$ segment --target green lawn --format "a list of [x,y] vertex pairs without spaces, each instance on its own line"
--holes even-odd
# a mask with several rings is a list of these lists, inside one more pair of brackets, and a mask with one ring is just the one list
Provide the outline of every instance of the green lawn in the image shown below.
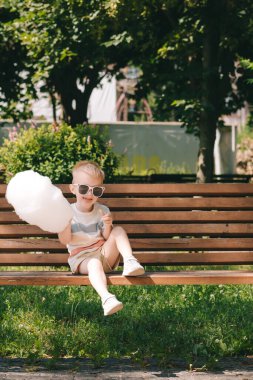
[[253,286],[138,286],[134,287],[110,287],[124,303],[124,309],[117,314],[104,318],[99,298],[91,287],[0,287],[1,292],[0,315],[0,357],[38,358],[47,357],[80,357],[91,358],[99,362],[108,357],[120,358],[126,357],[141,361],[151,358],[156,358],[160,364],[167,365],[172,357],[179,357],[194,365],[199,358],[208,365],[221,357],[253,354]]

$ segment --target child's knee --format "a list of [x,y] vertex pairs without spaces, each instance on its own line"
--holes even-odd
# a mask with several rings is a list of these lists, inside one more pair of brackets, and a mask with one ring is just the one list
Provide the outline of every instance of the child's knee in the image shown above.
[[95,271],[98,271],[96,270],[101,269],[102,265],[101,260],[100,260],[97,258],[93,258],[89,260],[87,264],[88,273]]
[[125,230],[120,226],[117,226],[113,227],[111,234],[112,232],[113,236],[117,237],[118,236],[123,236],[121,235],[126,234]]

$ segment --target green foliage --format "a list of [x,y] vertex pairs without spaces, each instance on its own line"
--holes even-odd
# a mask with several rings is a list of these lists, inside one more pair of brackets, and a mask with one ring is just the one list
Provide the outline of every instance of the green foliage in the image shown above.
[[[119,22],[117,16],[117,2],[105,0],[95,0],[87,1],[83,0],[73,1],[60,0],[56,1],[46,0],[9,0],[11,9],[16,15],[15,19],[8,24],[9,32],[19,40],[21,45],[27,52],[27,59],[33,69],[32,79],[34,83],[43,81],[44,85],[41,87],[41,91],[46,92],[53,96],[58,95],[57,100],[62,104],[64,120],[74,126],[87,121],[86,114],[89,98],[93,89],[99,85],[105,74],[109,76],[117,71],[119,67],[124,67],[128,61],[129,55],[121,53],[121,45],[128,45],[131,39],[125,32],[119,38],[114,31],[115,27]],[[76,104],[73,108],[73,100]]]
[[[248,0],[227,3],[219,0],[187,1],[162,1],[158,0],[154,2],[142,2],[135,8],[138,15],[138,24],[131,27],[135,36],[133,43],[138,50],[136,58],[143,72],[139,85],[141,93],[145,95],[153,89],[155,96],[155,105],[153,112],[155,120],[168,120],[173,116],[178,121],[182,121],[188,132],[200,135],[201,114],[205,111],[212,112],[218,116],[230,113],[241,107],[246,96],[246,89],[242,85],[242,81],[238,79],[238,54],[245,57],[252,56],[251,42],[252,28],[252,14],[244,11],[253,5]],[[144,32],[148,30],[149,40]]]
[[85,126],[79,125],[74,129],[64,124],[58,127],[51,125],[44,125],[38,128],[21,129],[14,139],[11,140],[5,139],[3,146],[0,149],[0,163],[5,171],[6,182],[8,182],[12,176],[18,172],[31,169],[49,177],[53,183],[71,183],[71,169],[77,161],[86,159],[98,162],[105,172],[107,182],[113,179],[119,163],[119,158],[112,150],[110,143],[107,138],[107,131],[101,127],[89,125]]
[[[253,58],[251,55],[250,59],[243,59],[241,56],[239,60],[238,59],[239,64],[239,68],[238,66],[240,76],[239,77],[239,82],[244,91],[245,95],[246,98],[249,104],[252,104],[253,100],[252,90],[253,80]],[[250,126],[252,129],[252,117],[251,120],[251,126]]]
[[253,139],[253,115],[251,114],[250,114],[247,120],[247,122],[246,124],[238,134],[237,137],[237,142],[238,144],[242,144],[246,146],[247,144],[246,140],[249,139]]

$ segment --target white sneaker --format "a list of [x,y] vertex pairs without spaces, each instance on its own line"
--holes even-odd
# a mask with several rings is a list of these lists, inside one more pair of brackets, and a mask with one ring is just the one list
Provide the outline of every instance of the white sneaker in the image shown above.
[[144,274],[145,272],[144,267],[139,264],[138,260],[134,257],[127,259],[124,263],[124,269],[122,275],[125,276],[138,276]]
[[104,311],[104,316],[107,316],[115,313],[119,311],[123,308],[123,306],[122,302],[118,301],[115,295],[111,295],[113,296],[107,296],[109,297],[105,299],[102,304]]

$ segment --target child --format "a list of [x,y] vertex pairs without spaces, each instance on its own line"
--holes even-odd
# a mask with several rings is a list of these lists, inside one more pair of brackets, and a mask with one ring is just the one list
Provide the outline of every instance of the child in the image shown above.
[[101,298],[102,304],[104,311],[104,315],[110,315],[122,309],[123,305],[113,294],[108,291],[105,273],[113,270],[118,265],[121,253],[124,264],[123,276],[136,276],[144,274],[144,269],[133,255],[126,231],[120,226],[113,227],[112,222],[112,216],[109,209],[104,205],[97,203],[98,198],[102,196],[105,188],[102,186],[104,178],[104,173],[96,163],[91,161],[80,161],[74,167],[72,171],[73,180],[69,187],[71,191],[76,197],[76,203],[72,204],[74,216],[72,220],[64,230],[58,234],[61,243],[67,245],[68,250],[70,255],[68,260],[72,273],[88,274],[90,282]]

